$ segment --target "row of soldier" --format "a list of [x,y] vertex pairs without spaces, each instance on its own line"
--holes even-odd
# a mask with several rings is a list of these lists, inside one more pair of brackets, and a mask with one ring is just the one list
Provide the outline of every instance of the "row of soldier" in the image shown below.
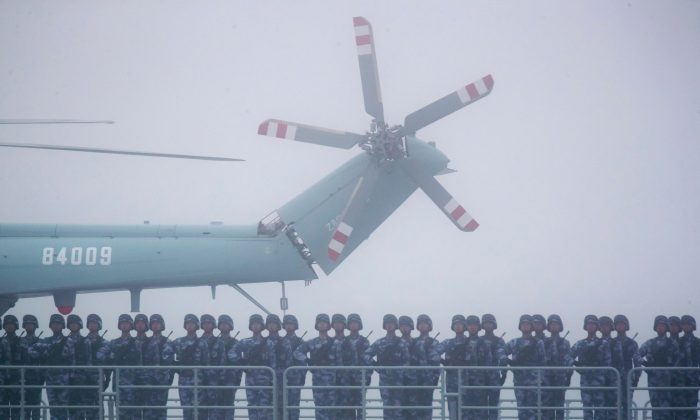
[[[653,323],[657,336],[639,347],[627,334],[630,322],[621,314],[613,318],[588,315],[583,322],[588,336],[572,345],[561,334],[564,324],[559,316],[523,315],[518,323],[521,336],[507,342],[493,333],[497,328],[496,318],[488,313],[482,317],[455,315],[450,325],[456,336],[440,342],[430,335],[433,321],[426,315],[417,316],[418,337],[411,336],[414,325],[411,317],[386,315],[382,323],[387,335],[372,343],[362,334],[362,319],[356,313],[348,316],[319,314],[314,324],[319,336],[307,341],[295,334],[299,326],[295,316],[251,316],[248,326],[253,336],[239,341],[231,335],[234,323],[230,316],[186,315],[184,321],[185,336],[172,341],[163,334],[165,323],[161,315],[121,315],[117,323],[122,336],[107,342],[100,333],[103,321],[95,314],[87,316],[87,336],[81,336],[82,320],[76,315],[67,316],[68,336],[62,335],[67,322],[57,313],[48,322],[53,335],[42,340],[36,336],[37,318],[27,314],[23,319],[24,336],[17,336],[18,319],[8,314],[2,322],[6,332],[0,347],[1,364],[63,366],[175,366],[170,369],[121,369],[113,380],[109,371],[69,369],[29,370],[24,373],[25,385],[46,385],[50,406],[87,406],[71,410],[51,409],[52,418],[98,418],[99,384],[105,389],[111,380],[117,383],[119,405],[145,408],[120,409],[120,418],[165,419],[169,388],[178,373],[179,395],[185,418],[193,418],[195,405],[223,407],[197,410],[201,419],[233,419],[236,387],[241,385],[241,369],[204,369],[197,372],[176,366],[267,366],[276,374],[277,410],[281,411],[283,381],[292,386],[286,393],[289,419],[298,419],[300,392],[306,377],[305,365],[311,369],[316,418],[361,418],[362,385],[369,385],[371,370],[340,370],[323,368],[333,366],[461,366],[467,369],[449,369],[446,375],[447,391],[461,397],[448,397],[448,408],[453,419],[460,409],[463,418],[497,418],[500,393],[510,367],[533,366],[615,368],[623,380],[609,370],[580,369],[582,387],[617,387],[626,403],[626,378],[633,366],[696,367],[700,364],[700,340],[693,335],[696,320],[687,315],[681,318],[658,316]],[[439,379],[440,369],[378,369],[385,418],[432,418],[433,393]],[[519,418],[563,418],[564,395],[571,380],[571,368],[538,372],[520,368],[512,370]],[[246,397],[249,407],[273,406],[271,370],[246,369]],[[585,418],[616,418],[615,408],[618,393],[589,388],[581,390]],[[653,407],[696,407],[698,390],[674,391],[649,391]],[[649,386],[698,386],[698,373],[653,371],[648,374]],[[19,388],[7,388],[2,391],[4,409],[1,418],[18,419]],[[695,410],[671,412],[654,411],[654,418],[696,418]],[[0,372],[0,385],[20,384],[19,370]],[[25,389],[25,405],[39,406],[41,387]],[[253,419],[272,418],[271,409],[248,408],[248,416]],[[539,385],[563,387],[541,391],[519,388]],[[38,418],[38,409],[27,409],[24,418]],[[470,366],[496,366],[504,369],[468,370]],[[196,377],[197,385],[222,387],[192,390]],[[91,388],[61,388],[65,385],[83,385]],[[131,386],[158,385],[154,390]]]

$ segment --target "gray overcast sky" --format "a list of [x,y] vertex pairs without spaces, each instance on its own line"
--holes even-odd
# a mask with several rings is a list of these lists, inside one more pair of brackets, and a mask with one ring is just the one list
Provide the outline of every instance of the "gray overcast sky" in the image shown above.
[[[700,1],[614,1],[468,2],[366,1],[356,2],[72,2],[0,1],[0,118],[93,118],[117,120],[114,126],[0,126],[0,141],[60,144],[181,153],[226,155],[247,159],[245,163],[209,163],[22,150],[0,150],[1,223],[205,223],[218,219],[230,224],[253,223],[357,153],[271,139],[256,135],[257,124],[268,117],[363,132],[370,121],[363,108],[351,17],[362,14],[373,23],[387,120],[392,124],[431,101],[491,72],[496,84],[491,96],[418,132],[420,138],[436,141],[458,172],[439,179],[482,225],[474,234],[460,233],[421,192],[417,193],[330,277],[323,276],[308,287],[299,282],[287,285],[292,313],[299,314],[303,329],[311,329],[316,312],[361,312],[367,329],[378,330],[382,313],[431,314],[438,330],[448,333],[451,314],[493,312],[512,338],[520,313],[560,313],[573,338],[581,336],[580,325],[585,314],[629,314],[633,329],[648,337],[655,313],[699,315],[700,195]],[[142,311],[163,313],[171,328],[179,329],[184,313],[230,313],[241,328],[255,308],[229,287],[220,287],[217,300],[211,302],[208,288],[145,291]],[[109,329],[115,331],[117,314],[128,311],[127,293],[79,295],[76,313],[101,312]],[[36,312],[44,325],[54,306],[50,297],[22,300],[13,313]],[[246,287],[271,309],[278,306],[279,284]]]

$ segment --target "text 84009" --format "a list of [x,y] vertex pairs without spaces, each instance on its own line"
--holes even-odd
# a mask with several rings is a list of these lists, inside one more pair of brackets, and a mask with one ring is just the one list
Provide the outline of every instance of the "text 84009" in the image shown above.
[[56,264],[65,265],[84,265],[91,266],[100,265],[104,266],[111,265],[112,259],[112,247],[74,247],[68,248],[64,247],[59,249],[48,247],[43,249],[42,256],[42,265],[52,265]]

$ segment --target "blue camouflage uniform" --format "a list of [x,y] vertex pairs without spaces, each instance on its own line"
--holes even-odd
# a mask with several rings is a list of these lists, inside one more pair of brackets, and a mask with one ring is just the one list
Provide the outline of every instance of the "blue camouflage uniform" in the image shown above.
[[[21,369],[7,369],[0,372],[0,385],[11,386],[16,386],[13,388],[0,389],[0,418],[5,419],[20,419],[20,411],[19,407],[21,398],[20,390],[21,376]],[[20,343],[20,338],[14,331],[12,334],[8,334],[0,339],[0,363],[4,365],[15,366],[19,366],[23,365],[22,354]],[[6,315],[3,326],[8,323],[9,319],[13,319],[13,323],[18,327],[18,321],[13,315]]]
[[[288,368],[292,366],[299,366],[304,365],[300,362],[294,360],[293,352],[303,343],[303,339],[294,334],[286,334],[280,341],[276,349],[277,367],[278,371],[283,372]],[[305,382],[306,371],[295,369],[287,371],[286,380],[286,385],[293,386],[303,386]],[[287,401],[286,405],[289,407],[296,407],[300,405],[300,397],[301,389],[288,389],[287,396]],[[299,408],[289,408],[287,411],[288,420],[299,420]]]
[[[219,341],[217,337],[212,334],[208,335],[201,335],[200,340],[206,342],[208,350],[208,360],[204,363],[209,366],[225,366],[225,357],[223,347],[223,343]],[[217,386],[221,384],[221,376],[224,370],[219,369],[201,370],[201,381],[204,386]],[[199,405],[204,406],[212,406],[217,405],[219,389],[202,389],[199,393]],[[205,419],[217,416],[216,410],[210,409],[201,409],[198,414]]]
[[[235,344],[228,353],[228,362],[234,365],[247,366],[264,366],[272,368],[274,370],[276,366],[276,357],[273,346],[265,337],[259,336],[244,339]],[[246,388],[246,397],[248,406],[263,406],[272,407],[273,392],[271,388],[260,388],[256,389]],[[260,386],[271,387],[273,383],[272,375],[267,370],[255,369],[250,368],[245,370],[245,386]],[[256,409],[248,408],[248,417],[252,420],[258,420],[271,419],[273,415],[272,408],[258,408]]]
[[[607,367],[612,366],[612,358],[609,341],[597,338],[588,338],[580,340],[573,345],[570,352],[572,364],[576,366],[587,367]],[[598,389],[581,389],[581,393],[582,403],[584,407],[583,415],[586,420],[596,418],[594,419],[606,418],[610,410],[599,408],[605,406],[605,391]],[[603,370],[579,370],[581,387],[601,387],[605,386],[608,379],[608,373]]]
[[[99,364],[118,367],[119,366],[131,366],[139,363],[139,357],[136,352],[134,338],[130,336],[126,337],[120,337],[109,341],[97,354]],[[112,388],[117,394],[117,400],[120,407],[119,412],[120,420],[132,418],[135,413],[135,409],[124,409],[120,406],[132,406],[136,403],[135,390],[129,387],[135,384],[135,369],[120,369],[114,371],[114,377],[112,381]]]
[[[634,356],[638,350],[638,345],[635,340],[626,336],[624,337],[616,337],[611,340],[611,345],[612,365],[619,373],[621,380],[619,391],[622,403],[623,415],[627,417],[628,403],[628,392],[627,381],[629,373],[634,367],[640,367],[635,363]],[[636,371],[632,378],[632,388],[636,387],[641,373]]]
[[[458,335],[454,338],[447,339],[434,346],[431,355],[431,361],[441,363],[445,366],[463,366],[465,362],[467,341],[467,337],[463,335]],[[458,387],[460,382],[464,383],[467,374],[461,370],[449,369],[446,373],[446,391],[451,394],[457,394],[459,391]],[[460,397],[454,396],[447,396],[450,419],[455,420],[457,415]],[[444,359],[440,358],[444,353]]]
[[[546,356],[544,342],[534,337],[521,337],[510,340],[506,345],[506,354],[511,356],[511,360],[510,364],[517,367],[542,366],[546,366]],[[531,408],[538,406],[538,393],[541,400],[541,395],[537,390],[525,389],[514,389],[518,407],[518,418],[521,420],[531,420],[537,418],[538,410]],[[513,370],[513,382],[515,387],[534,386],[540,386],[542,381],[542,376],[535,370]],[[524,409],[519,407],[529,407]]]
[[[218,390],[218,397],[215,405],[231,407],[215,410],[214,418],[217,420],[233,420],[235,413],[234,403],[237,389],[240,385],[242,376],[242,370],[234,369],[229,369],[220,371],[219,384],[228,388]],[[228,358],[228,354],[238,341],[230,335],[220,335],[217,340],[217,354],[221,355],[217,361],[217,365],[229,365]]]
[[[149,338],[146,344],[143,356],[143,362],[144,366],[172,366],[174,359],[174,355],[175,351],[171,341],[166,337],[162,335],[154,335]],[[145,405],[152,406],[160,406],[164,408],[159,408],[143,409],[143,415],[144,420],[165,420],[167,417],[167,404],[169,389],[152,389],[147,392],[146,401]],[[168,386],[172,385],[173,379],[173,371],[168,369],[144,369],[145,378],[149,384],[160,386]]]
[[[663,336],[661,337],[656,337],[645,342],[640,347],[636,355],[637,362],[643,366],[648,367],[673,367],[678,366],[680,355],[678,344],[668,337]],[[648,383],[649,387],[670,387],[672,383],[672,377],[671,372],[662,370],[658,371],[647,371]],[[667,390],[658,390],[650,389],[649,394],[652,407],[659,408],[671,407],[671,403],[672,393]],[[661,420],[674,418],[671,410],[654,410],[651,417],[655,420]]]
[[[197,337],[184,336],[174,340],[172,344],[175,356],[174,361],[174,365],[179,366],[205,366],[209,359],[209,350],[206,342]],[[195,388],[178,388],[181,406],[183,406],[183,419],[188,420],[193,419],[195,409],[201,412],[198,408],[201,393],[195,392]],[[203,378],[204,372],[201,368],[195,373],[195,369],[178,369],[178,386],[193,386],[203,385]]]
[[[92,351],[90,341],[85,337],[78,333],[72,333],[67,336],[66,350],[71,360],[70,363],[73,366],[92,366]],[[87,386],[91,385],[90,380],[96,371],[85,369],[74,369],[69,371],[69,384],[72,386]],[[90,388],[73,388],[69,390],[69,405],[89,405],[92,403],[85,398],[87,392],[97,390]],[[89,410],[84,408],[78,409],[74,408],[69,410],[70,419],[85,418]]]
[[[41,340],[29,348],[29,355],[31,359],[39,364],[50,366],[66,366],[70,364],[70,356],[66,349],[67,337],[59,333]],[[68,419],[68,410],[59,407],[68,405],[68,391],[65,387],[69,382],[69,371],[65,369],[48,369],[46,372],[46,389],[48,401],[51,407],[50,412],[52,420],[63,420]]]
[[[293,354],[294,359],[301,364],[307,364],[313,367],[336,366],[336,355],[334,345],[334,338],[326,336],[324,337],[316,337],[299,345]],[[336,371],[332,369],[311,369],[313,387],[320,386],[333,386],[336,382]],[[314,405],[317,407],[328,407],[336,405],[336,393],[335,389],[330,389],[314,388],[313,393]],[[335,418],[335,413],[333,409],[329,408],[316,408],[315,413],[315,418],[319,420],[331,420]]]
[[[492,333],[482,335],[482,340],[485,351],[489,353],[487,366],[507,367],[507,357],[505,349],[506,345],[504,340]],[[485,400],[485,405],[494,408],[488,410],[484,417],[490,420],[494,420],[498,419],[499,415],[498,407],[500,402],[500,389],[488,389],[484,390]],[[505,381],[507,373],[507,370],[497,371],[489,371],[484,372],[484,385],[489,386],[502,386]]]
[[[86,384],[95,386],[95,388],[86,389],[82,395],[84,405],[92,406],[96,406],[100,404],[100,392],[97,388],[100,384],[100,372],[96,370],[90,370],[86,379]],[[104,348],[109,344],[98,332],[90,332],[85,337],[90,344],[92,365],[102,365],[98,358],[98,354],[105,351]],[[85,408],[85,415],[88,420],[98,419],[99,415],[99,408]],[[108,387],[111,373],[107,370],[103,370],[102,375],[101,390],[104,391]]]
[[[358,367],[367,366],[364,359],[364,355],[370,344],[368,339],[361,334],[351,335],[345,337],[343,345],[343,361],[346,366],[356,366]],[[346,394],[347,400],[343,402],[348,405],[356,407],[348,417],[353,420],[363,418],[363,411],[362,407],[363,397],[363,390],[360,388],[347,390]],[[347,384],[351,386],[369,386],[371,379],[372,369],[365,369],[364,374],[361,369],[348,371]]]
[[412,418],[423,420],[432,419],[432,408],[434,390],[437,385],[440,375],[439,362],[431,358],[431,354],[440,341],[427,335],[414,338],[409,346],[410,362],[410,366],[435,366],[436,370],[419,370],[415,371],[415,384],[418,386],[428,386],[432,388],[424,389],[413,389],[408,400],[409,405],[416,406],[427,407],[411,410],[409,414]]
[[[568,340],[559,336],[549,336],[544,341],[547,366],[556,367],[570,367],[572,364],[570,357],[571,346]],[[543,392],[543,405],[550,407],[557,407],[557,409],[543,410],[543,419],[564,420],[564,410],[566,389],[547,390]],[[549,370],[544,372],[548,386],[562,386],[569,387],[573,370]]]
[[[32,334],[20,338],[20,347],[22,354],[22,360],[24,365],[32,365],[39,364],[29,358],[29,349],[40,340],[36,335]],[[45,378],[44,370],[36,369],[27,369],[25,372],[25,384],[32,386],[40,386],[44,384]],[[38,406],[41,404],[41,398],[42,388],[25,388],[25,406]],[[37,407],[35,408],[25,408],[24,415],[25,420],[40,420],[41,410]]]
[[[373,359],[376,357],[376,365],[381,366],[409,366],[410,362],[410,356],[407,344],[404,340],[397,336],[386,336],[377,340],[369,346],[365,352],[364,359],[366,364],[372,364]],[[384,407],[383,414],[385,419],[402,419],[404,416],[401,409],[402,395],[402,389],[395,389],[381,388],[380,392],[383,402]],[[386,370],[382,369],[378,369],[380,387],[389,386],[401,386],[404,382],[404,371],[399,369]]]
[[[684,334],[679,341],[679,346],[680,356],[679,367],[696,368],[700,367],[700,338],[696,337],[693,333],[696,327],[696,321],[691,315],[684,315],[681,319],[681,324],[684,330]],[[696,371],[684,371],[684,387],[696,387],[700,386],[700,372]],[[697,407],[698,403],[698,390],[695,389],[683,391],[684,397],[683,406],[688,407]],[[683,420],[695,419],[699,416],[697,410],[683,410],[676,415]],[[686,326],[689,326],[690,331],[686,331]]]

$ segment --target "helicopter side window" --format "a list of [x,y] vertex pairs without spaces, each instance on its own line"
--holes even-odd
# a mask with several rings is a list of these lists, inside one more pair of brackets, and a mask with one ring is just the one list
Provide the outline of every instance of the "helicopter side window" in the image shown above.
[[258,235],[271,236],[276,236],[285,226],[284,222],[277,211],[273,211],[273,212],[264,217],[259,223],[257,231]]

